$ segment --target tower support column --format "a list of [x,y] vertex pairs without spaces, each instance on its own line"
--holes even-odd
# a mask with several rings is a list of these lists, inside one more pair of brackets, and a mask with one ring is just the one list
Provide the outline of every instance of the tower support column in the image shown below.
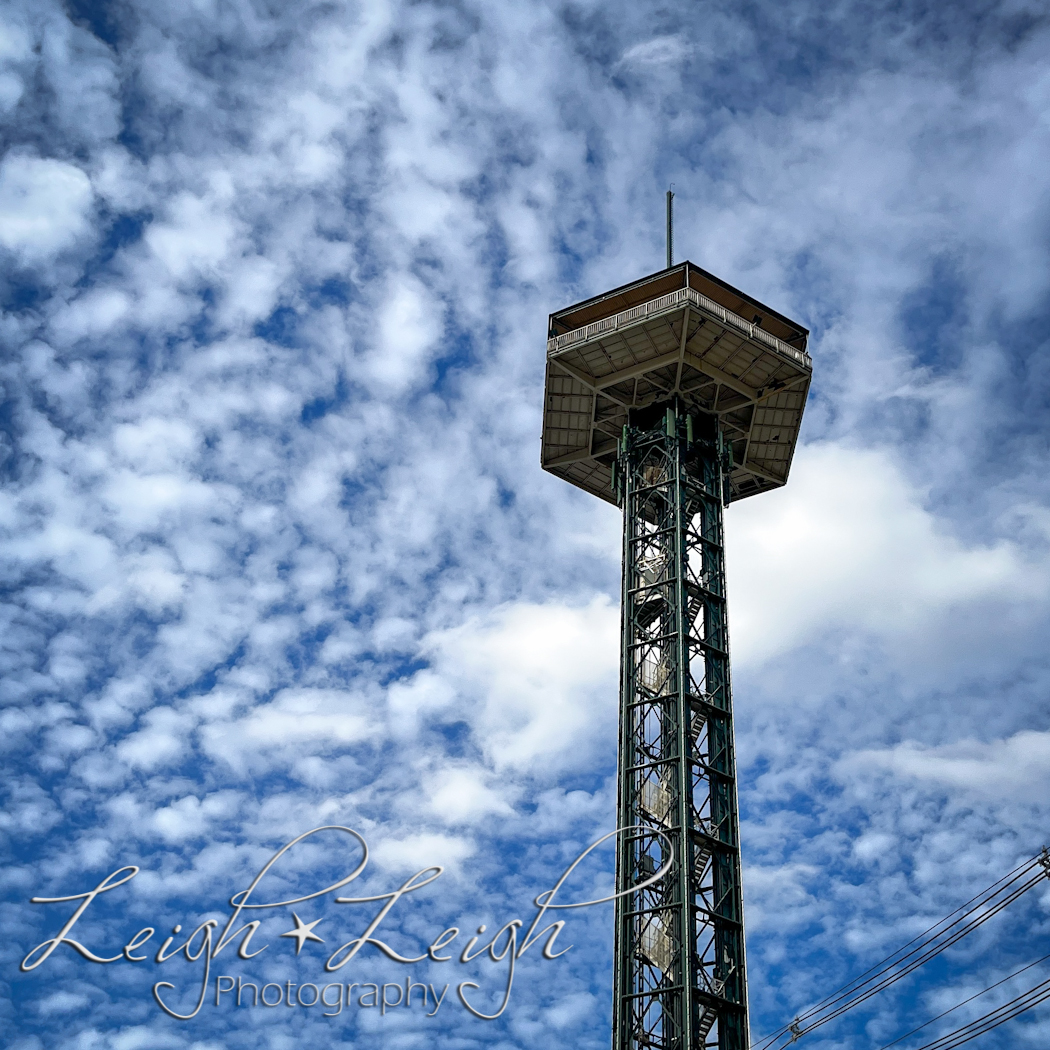
[[614,484],[624,515],[618,822],[617,892],[645,881],[670,862],[666,875],[650,886],[616,898],[613,1050],[702,1050],[749,1050],[736,779],[730,683],[722,520],[723,498],[732,464],[713,415],[686,412],[676,401],[632,413],[619,443]]

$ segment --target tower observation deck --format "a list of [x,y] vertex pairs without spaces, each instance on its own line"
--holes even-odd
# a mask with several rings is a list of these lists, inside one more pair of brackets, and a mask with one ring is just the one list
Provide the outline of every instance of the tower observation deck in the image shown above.
[[[747,1050],[749,1042],[737,799],[723,545],[723,505],[786,484],[812,373],[805,328],[687,261],[550,315],[541,460],[543,468],[624,510],[618,787],[615,940],[613,1050]],[[663,876],[641,890],[630,890],[666,868]]]

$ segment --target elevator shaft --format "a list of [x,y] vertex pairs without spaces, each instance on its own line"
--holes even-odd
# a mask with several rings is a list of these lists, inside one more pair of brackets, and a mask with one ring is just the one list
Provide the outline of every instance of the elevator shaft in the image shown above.
[[613,1050],[701,1050],[749,1050],[738,814],[728,647],[722,512],[732,462],[713,415],[688,414],[673,402],[632,415],[623,431],[613,477],[624,516],[618,822],[616,876],[618,893],[648,880],[670,861],[666,874],[651,885],[616,898]]

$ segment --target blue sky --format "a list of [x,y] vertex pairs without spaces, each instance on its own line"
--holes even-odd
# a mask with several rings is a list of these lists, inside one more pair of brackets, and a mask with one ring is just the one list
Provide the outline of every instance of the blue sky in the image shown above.
[[[416,3],[8,2],[0,19],[0,297],[0,509],[4,890],[0,912],[4,1024],[18,1050],[339,1046],[607,1046],[610,1020],[611,905],[566,913],[564,958],[522,957],[508,1008],[496,1022],[475,1019],[454,999],[459,963],[399,967],[368,945],[333,980],[453,982],[435,1017],[415,1010],[214,1007],[183,1023],[161,1013],[149,987],[172,980],[189,1003],[199,967],[188,962],[90,964],[65,945],[29,975],[17,963],[61,926],[72,905],[29,905],[28,898],[83,893],[123,864],[142,868],[133,881],[95,901],[77,929],[101,954],[115,954],[136,930],[216,920],[277,848],[318,825],[349,825],[368,839],[369,867],[344,893],[386,894],[422,867],[443,865],[441,880],[398,903],[383,929],[402,952],[446,929],[532,919],[531,901],[614,822],[619,514],[538,468],[546,314],[661,266],[664,189],[676,185],[676,251],[810,327],[815,381],[789,487],[729,508],[727,528],[753,1032],[771,1031],[995,880],[1050,839],[1050,444],[1050,182],[1050,20],[1041,4]],[[922,974],[806,1040],[815,1049],[877,1047],[1048,950],[1050,891],[1036,891]],[[365,906],[336,905],[333,894],[264,914],[258,960],[219,956],[215,970],[258,982],[317,981],[330,952],[362,931]],[[312,838],[275,869],[272,902],[323,889],[361,858],[340,832]],[[1045,1008],[983,1037],[983,1048],[1047,1046],[1050,1014]],[[578,872],[579,895],[608,888],[610,854],[599,850]],[[498,1004],[505,968],[476,962],[483,1011]],[[325,939],[294,954],[292,910]]]

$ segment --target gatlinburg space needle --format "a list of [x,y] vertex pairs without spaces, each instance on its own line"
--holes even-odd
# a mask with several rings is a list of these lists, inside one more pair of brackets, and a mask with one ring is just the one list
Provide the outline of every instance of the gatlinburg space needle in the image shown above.
[[723,505],[785,485],[813,372],[805,328],[688,261],[673,265],[671,192],[667,196],[667,268],[549,315],[541,461],[544,469],[623,510],[623,539],[617,827],[616,890],[625,891],[670,865],[658,882],[616,898],[612,1050],[747,1050],[749,1044],[737,794],[724,568]]

